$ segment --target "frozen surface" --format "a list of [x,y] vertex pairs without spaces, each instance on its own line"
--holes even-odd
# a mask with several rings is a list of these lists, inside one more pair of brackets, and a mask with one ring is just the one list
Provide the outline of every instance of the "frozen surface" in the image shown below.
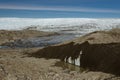
[[100,30],[106,30],[118,27],[120,27],[120,19],[99,19],[83,18],[47,18],[49,19],[45,18],[47,19],[43,18],[0,18],[0,29],[15,30],[19,30],[24,29],[30,27],[35,27],[35,29],[43,31],[54,31],[58,32],[71,34],[75,34],[75,36],[79,36],[93,31]]

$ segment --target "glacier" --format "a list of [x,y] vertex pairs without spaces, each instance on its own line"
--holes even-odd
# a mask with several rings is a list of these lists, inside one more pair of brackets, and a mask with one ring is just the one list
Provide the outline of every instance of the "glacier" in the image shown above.
[[65,33],[71,34],[75,34],[75,36],[78,36],[88,33],[95,31],[102,30],[108,30],[114,28],[119,28],[120,26],[120,19],[107,19],[101,18],[101,19],[85,18],[0,18],[0,29],[3,30],[20,30],[25,29],[29,27],[36,27],[37,30],[44,31],[51,31]]

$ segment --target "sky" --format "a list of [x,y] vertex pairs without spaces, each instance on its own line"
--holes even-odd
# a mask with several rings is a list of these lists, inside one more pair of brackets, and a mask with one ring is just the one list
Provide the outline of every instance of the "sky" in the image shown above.
[[0,17],[12,17],[29,18],[120,18],[120,0],[0,0]]

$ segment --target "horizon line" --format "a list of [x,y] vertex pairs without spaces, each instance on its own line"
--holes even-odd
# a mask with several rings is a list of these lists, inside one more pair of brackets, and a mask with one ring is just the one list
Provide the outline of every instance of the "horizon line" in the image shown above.
[[120,18],[88,18],[76,17],[78,18],[74,17],[51,17],[45,18],[37,17],[33,18],[29,17],[0,17],[1,18],[16,18],[20,19],[18,18],[29,19],[120,19]]
[[106,9],[94,8],[80,7],[72,7],[58,6],[25,6],[11,5],[0,5],[0,9],[5,9],[18,10],[42,10],[55,11],[59,11],[72,12],[89,12],[102,13],[120,13],[120,10]]

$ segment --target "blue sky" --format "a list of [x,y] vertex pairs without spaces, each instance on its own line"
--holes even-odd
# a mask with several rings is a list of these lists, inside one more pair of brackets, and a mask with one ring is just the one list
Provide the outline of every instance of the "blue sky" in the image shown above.
[[22,17],[31,18],[79,18],[77,17],[82,18],[120,18],[120,0],[0,0],[0,17],[19,17],[24,18]]

